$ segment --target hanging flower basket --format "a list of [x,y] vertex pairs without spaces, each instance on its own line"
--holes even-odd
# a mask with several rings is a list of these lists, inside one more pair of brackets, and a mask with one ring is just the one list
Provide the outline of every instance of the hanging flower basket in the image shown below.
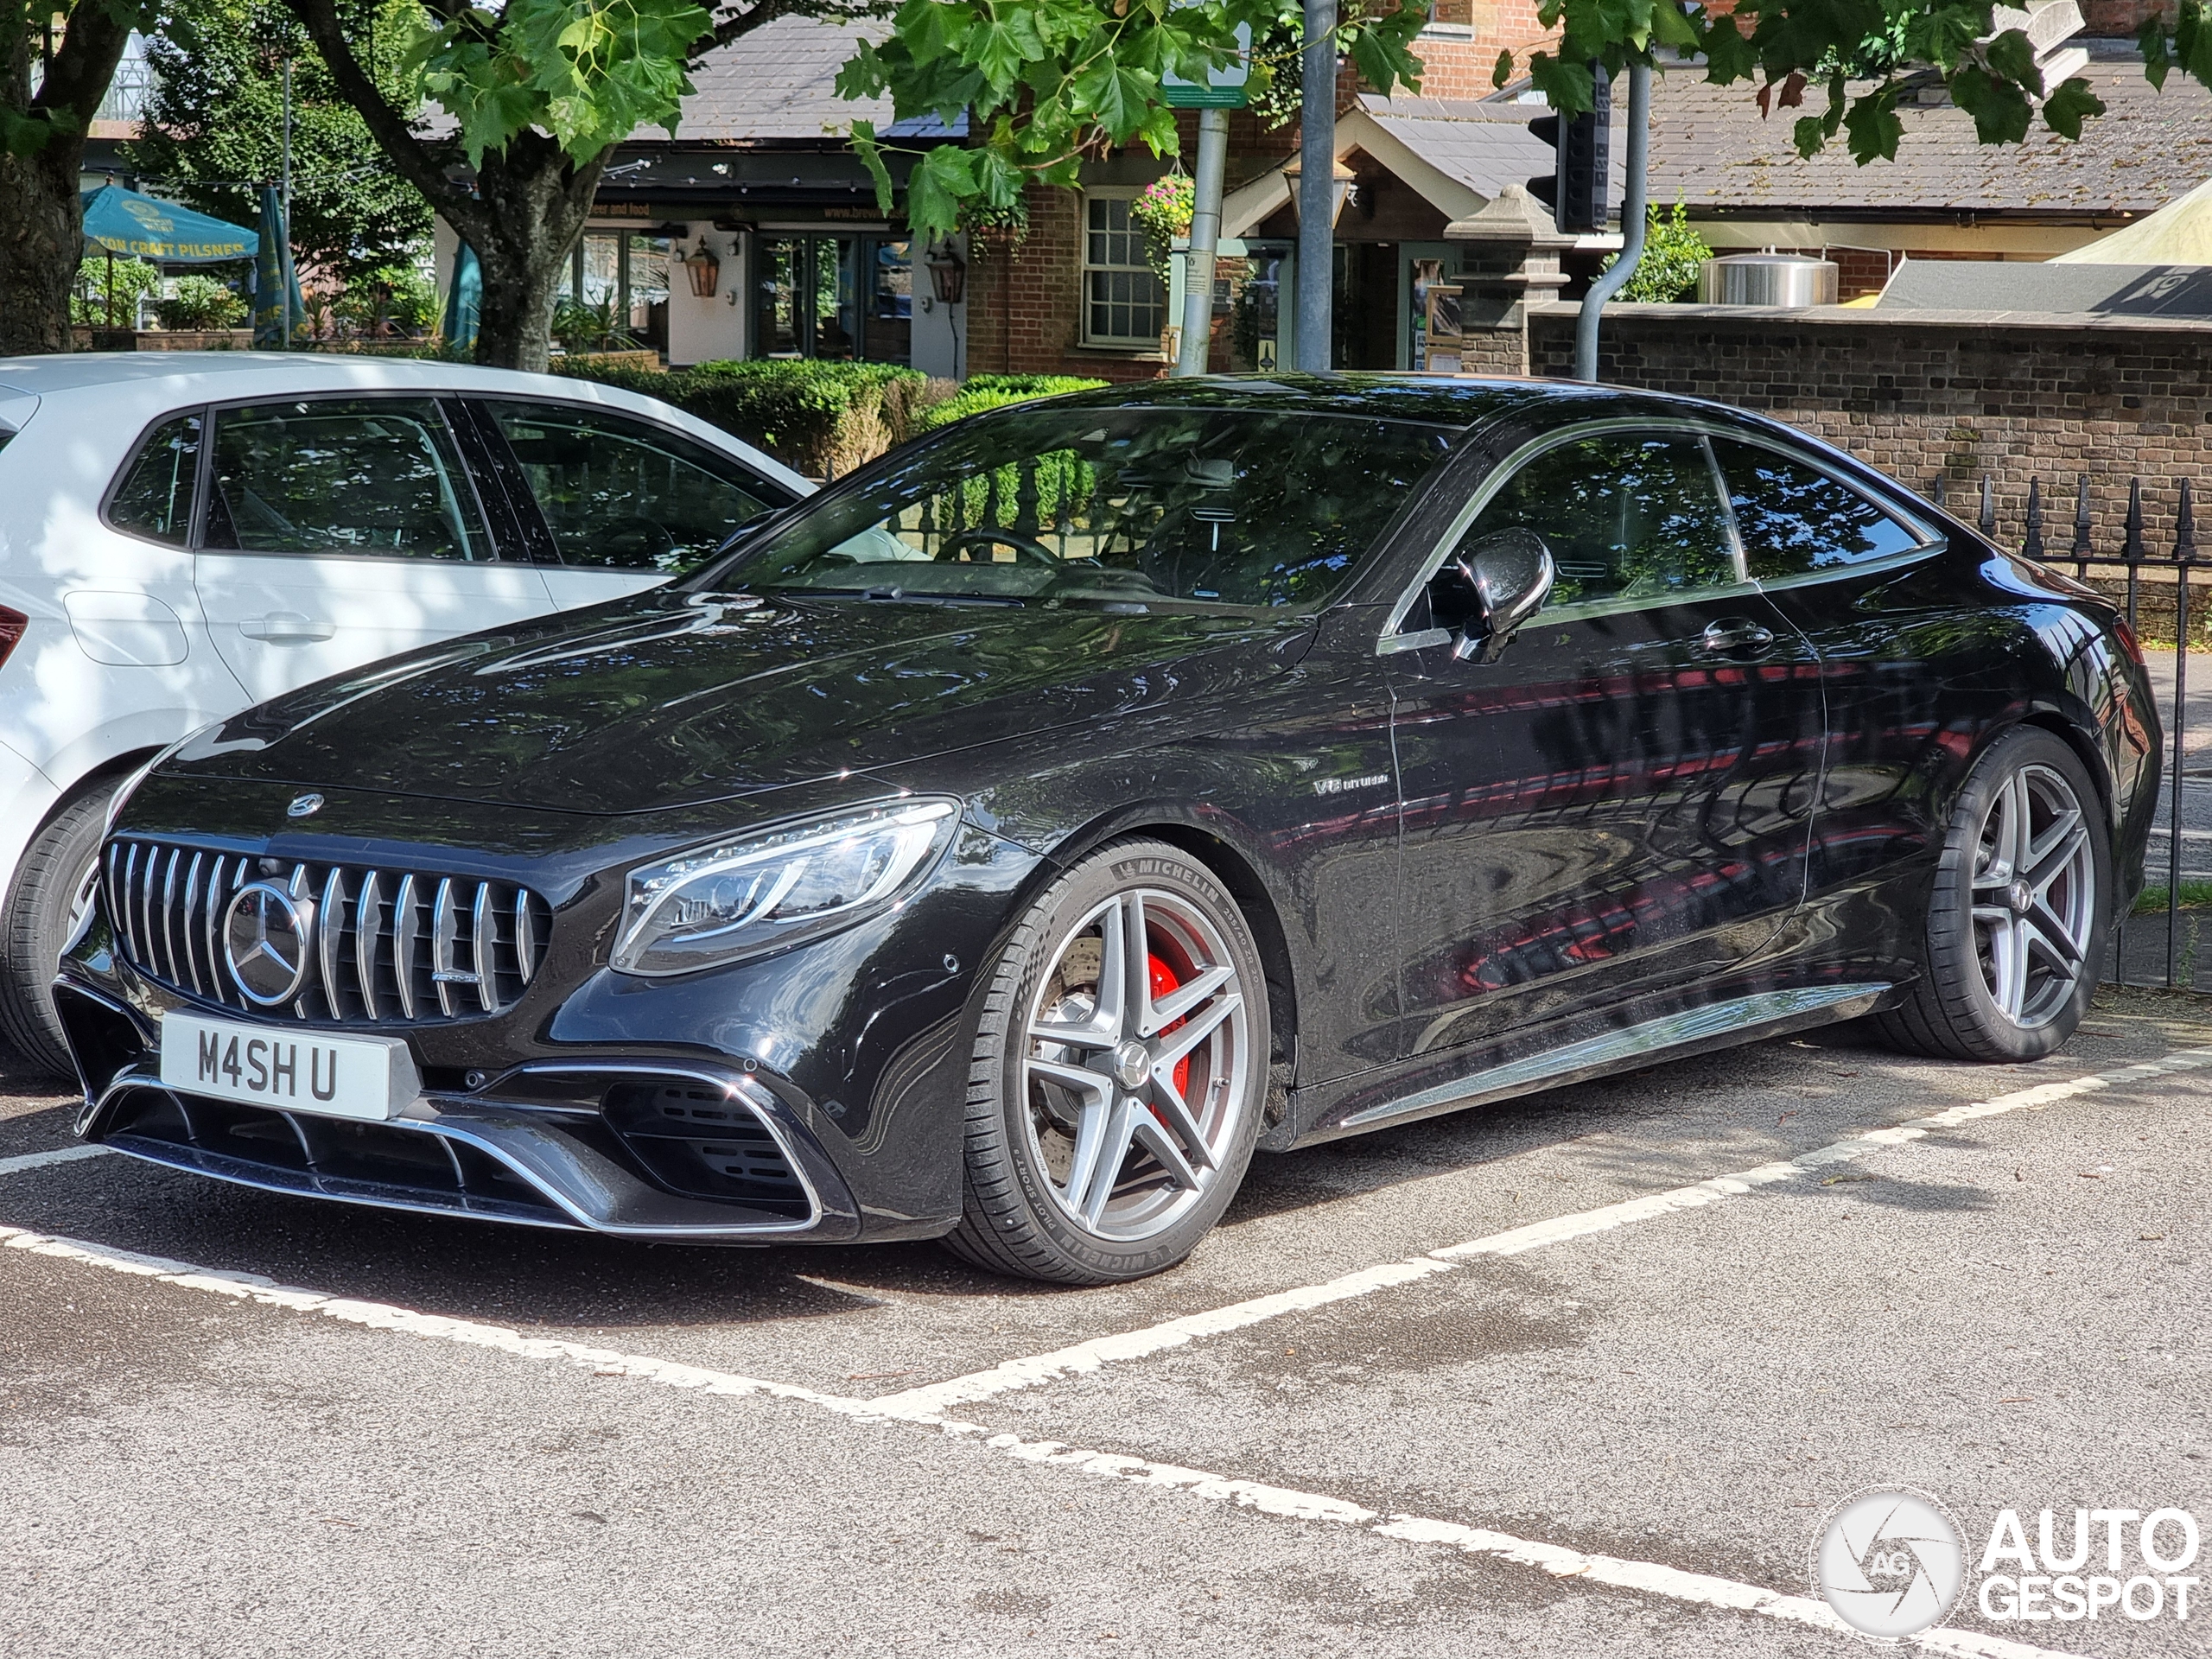
[[1165,175],[1148,186],[1132,203],[1131,215],[1146,237],[1148,257],[1154,271],[1164,285],[1168,283],[1173,242],[1189,234],[1195,210],[1195,184],[1188,175],[1178,170]]

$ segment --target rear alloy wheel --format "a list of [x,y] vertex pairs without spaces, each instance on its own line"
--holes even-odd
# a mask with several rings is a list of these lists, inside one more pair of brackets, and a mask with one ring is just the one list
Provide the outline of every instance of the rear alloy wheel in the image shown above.
[[42,828],[27,849],[7,897],[4,959],[0,959],[0,1033],[33,1064],[61,1077],[73,1077],[75,1071],[49,989],[63,949],[94,900],[99,848],[107,808],[118,783],[111,777],[72,798]]
[[1109,845],[1061,877],[1032,907],[997,963],[984,992],[969,1095],[965,1217],[946,1243],[964,1259],[995,1270],[1063,1283],[1095,1284],[1138,1278],[1180,1262],[1214,1224],[1240,1184],[1255,1141],[1268,1073],[1268,1015],[1264,980],[1248,926],[1234,901],[1202,866],[1166,843],[1135,840]]
[[2079,1025],[2098,980],[2108,923],[2110,853],[2101,804],[2080,760],[2063,741],[2041,728],[2021,728],[1999,741],[1979,764],[1959,798],[1942,855],[1928,918],[1927,972],[1904,1005],[1879,1017],[1885,1033],[1904,1047],[1944,1058],[2007,1061],[2039,1058],[2060,1047]]

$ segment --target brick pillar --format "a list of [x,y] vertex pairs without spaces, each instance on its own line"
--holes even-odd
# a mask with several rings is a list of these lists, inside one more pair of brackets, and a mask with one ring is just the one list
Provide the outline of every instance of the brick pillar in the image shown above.
[[1477,213],[1446,226],[1446,238],[1464,246],[1462,276],[1463,372],[1523,377],[1530,372],[1526,321],[1527,305],[1549,300],[1568,280],[1560,269],[1560,255],[1574,240],[1556,232],[1547,210],[1520,186],[1509,186]]

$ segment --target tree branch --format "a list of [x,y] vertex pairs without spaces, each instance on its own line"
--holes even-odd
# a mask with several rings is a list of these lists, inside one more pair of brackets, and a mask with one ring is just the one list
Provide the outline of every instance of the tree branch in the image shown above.
[[29,108],[69,118],[79,130],[91,121],[105,96],[129,36],[129,22],[118,18],[102,0],[79,0],[68,12],[64,36]]
[[428,199],[439,213],[471,241],[480,241],[491,230],[491,219],[468,189],[450,179],[433,152],[399,111],[392,108],[355,57],[339,19],[334,0],[285,0],[286,6],[308,32],[341,94],[353,105],[396,168]]

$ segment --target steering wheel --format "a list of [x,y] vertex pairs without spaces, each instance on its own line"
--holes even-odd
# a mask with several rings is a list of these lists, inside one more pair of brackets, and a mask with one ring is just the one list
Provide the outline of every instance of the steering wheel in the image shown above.
[[933,556],[933,562],[953,563],[994,563],[987,558],[980,559],[970,556],[971,550],[995,544],[1013,548],[1018,563],[1039,563],[1058,570],[1062,562],[1056,554],[1039,541],[1014,531],[981,527],[960,531],[944,540]]

